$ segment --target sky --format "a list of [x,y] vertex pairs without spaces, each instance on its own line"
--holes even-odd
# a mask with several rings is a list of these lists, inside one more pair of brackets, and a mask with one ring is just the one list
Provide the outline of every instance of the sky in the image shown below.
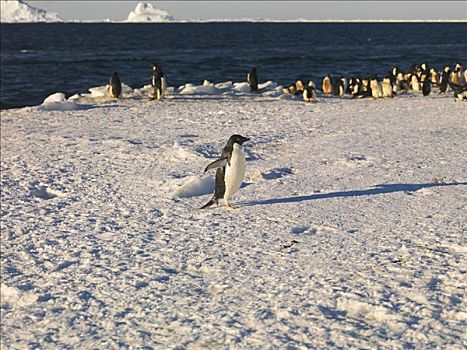
[[[199,19],[230,19],[255,18],[285,20],[301,18],[310,19],[398,19],[402,20],[417,19],[467,19],[467,0],[465,1],[145,1],[167,12],[178,20]],[[97,20],[101,19],[122,20],[126,18],[131,10],[135,8],[139,1],[30,1],[25,1],[33,6],[49,11],[57,12],[60,18],[67,20]]]

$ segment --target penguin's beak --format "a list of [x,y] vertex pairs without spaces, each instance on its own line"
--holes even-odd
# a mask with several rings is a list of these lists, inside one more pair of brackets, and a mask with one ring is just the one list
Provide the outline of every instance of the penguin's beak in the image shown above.
[[249,138],[243,137],[242,140],[242,144],[245,142],[249,141],[251,139]]

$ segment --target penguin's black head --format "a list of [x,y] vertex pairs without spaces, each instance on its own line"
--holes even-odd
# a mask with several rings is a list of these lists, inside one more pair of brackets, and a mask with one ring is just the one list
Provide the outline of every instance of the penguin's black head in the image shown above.
[[118,76],[118,72],[113,72],[112,75],[114,77]]
[[236,143],[240,145],[241,145],[245,142],[249,141],[250,139],[237,134],[233,134],[229,139],[228,143],[232,145]]

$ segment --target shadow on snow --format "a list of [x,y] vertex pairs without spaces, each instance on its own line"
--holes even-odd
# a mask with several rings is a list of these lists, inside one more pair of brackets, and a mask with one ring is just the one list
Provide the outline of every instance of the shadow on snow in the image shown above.
[[433,183],[411,184],[381,184],[369,189],[357,190],[342,191],[326,193],[318,193],[309,195],[297,196],[293,197],[275,198],[246,202],[238,205],[240,207],[259,205],[283,204],[285,203],[296,203],[313,200],[334,198],[347,197],[355,197],[375,195],[399,192],[406,192],[411,193],[425,188],[467,185],[467,182],[460,182],[458,183]]

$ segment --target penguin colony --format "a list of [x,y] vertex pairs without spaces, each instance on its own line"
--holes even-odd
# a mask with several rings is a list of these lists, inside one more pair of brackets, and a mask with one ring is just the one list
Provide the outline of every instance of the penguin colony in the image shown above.
[[[321,82],[320,91],[325,95],[340,96],[349,95],[353,98],[362,98],[371,97],[374,99],[389,98],[410,92],[421,92],[423,96],[427,96],[436,89],[440,93],[453,92],[455,100],[467,100],[467,72],[460,63],[456,63],[453,70],[449,65],[445,66],[442,72],[438,72],[434,67],[430,67],[426,62],[419,65],[413,65],[406,71],[402,71],[397,67],[393,67],[382,80],[375,74],[366,77],[358,76],[345,77],[341,76],[333,77],[329,75],[324,76]],[[317,91],[316,84],[312,81],[303,82],[302,80],[298,80],[284,88],[282,92],[297,96],[302,95],[305,102],[316,102]]]
[[[375,74],[368,76],[334,77],[327,75],[322,79],[320,90],[325,95],[340,96],[349,95],[353,98],[363,98],[370,97],[374,99],[391,98],[399,94],[405,94],[409,92],[420,92],[427,97],[432,91],[436,90],[440,93],[447,93],[452,91],[455,99],[460,101],[467,100],[467,72],[460,63],[456,63],[453,69],[447,64],[440,73],[433,67],[429,67],[428,63],[424,62],[419,65],[413,64],[405,72],[396,67],[392,68],[382,80]],[[296,96],[302,96],[305,102],[317,102],[317,86],[312,80],[306,81],[298,80],[282,89],[284,93]],[[167,86],[165,76],[160,66],[154,62],[152,66],[152,74],[151,85],[153,89],[153,100],[160,101],[165,97]],[[114,71],[109,82],[109,90],[112,97],[117,98],[121,95],[122,87],[118,73]],[[256,68],[252,68],[247,75],[247,80],[251,92],[258,92],[258,80]],[[210,79],[204,79],[203,86],[212,83]]]

